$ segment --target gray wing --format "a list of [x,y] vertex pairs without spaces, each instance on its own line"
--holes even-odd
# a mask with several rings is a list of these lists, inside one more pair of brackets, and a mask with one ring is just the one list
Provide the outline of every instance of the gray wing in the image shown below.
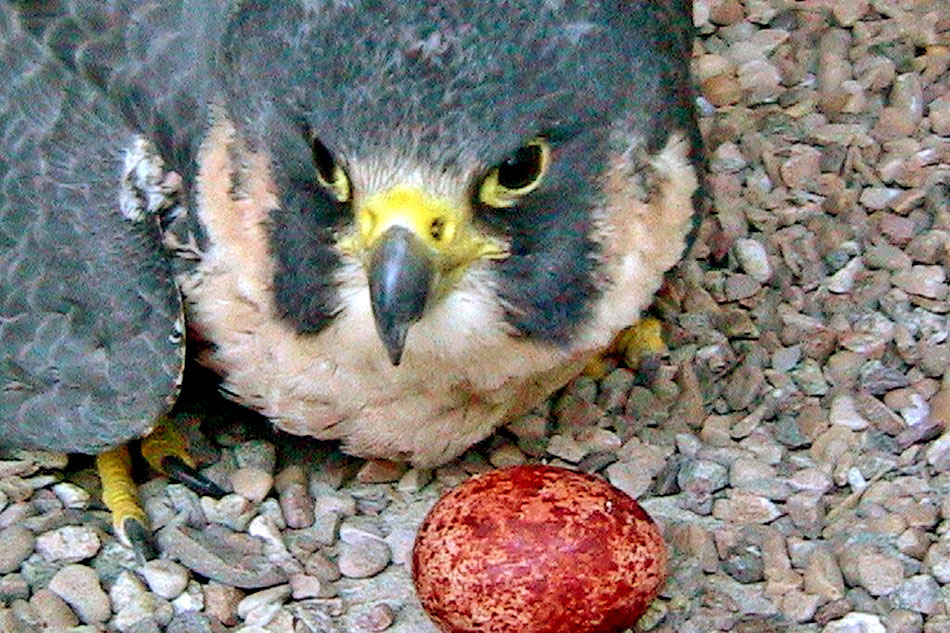
[[[189,195],[169,169],[188,171],[198,130],[205,124],[201,85],[186,82],[201,74],[197,57],[174,60],[176,36],[161,37],[163,23],[136,20],[149,5],[139,3],[119,11],[112,3],[92,2],[5,2],[0,5],[0,444],[74,452],[97,452],[145,434],[175,398],[183,364],[182,309],[169,258],[162,248],[160,223],[180,212]],[[106,7],[114,7],[109,15],[98,14]]]

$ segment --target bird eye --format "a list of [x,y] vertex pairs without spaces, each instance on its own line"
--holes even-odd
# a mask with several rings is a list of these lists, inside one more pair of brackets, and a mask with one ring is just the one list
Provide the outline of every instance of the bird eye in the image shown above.
[[538,187],[546,172],[550,161],[550,147],[547,141],[541,138],[536,138],[523,146],[490,172],[481,185],[478,196],[482,202],[494,207],[506,207],[514,205],[518,198],[532,191]]
[[350,197],[350,182],[343,168],[338,164],[333,155],[319,139],[314,138],[312,145],[312,155],[318,183],[326,189],[340,202],[347,202]]

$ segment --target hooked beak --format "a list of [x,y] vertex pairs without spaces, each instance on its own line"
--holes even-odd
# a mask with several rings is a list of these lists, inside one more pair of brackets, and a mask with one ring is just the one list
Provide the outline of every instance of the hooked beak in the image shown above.
[[378,334],[393,365],[400,364],[410,326],[421,318],[428,305],[446,292],[470,262],[483,258],[492,259],[507,256],[507,246],[497,239],[483,234],[472,226],[470,209],[466,205],[434,195],[415,185],[399,184],[367,197],[357,206],[355,230],[340,239],[340,249],[361,259],[367,272],[371,304]]
[[391,362],[395,366],[400,364],[409,326],[422,316],[428,299],[434,274],[431,259],[425,247],[411,231],[401,226],[392,226],[382,235],[371,256],[368,269],[369,288],[372,308],[377,330]]

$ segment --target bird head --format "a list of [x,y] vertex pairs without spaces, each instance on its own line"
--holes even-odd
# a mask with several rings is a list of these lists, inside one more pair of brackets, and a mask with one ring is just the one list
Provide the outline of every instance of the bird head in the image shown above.
[[588,317],[602,288],[598,244],[592,237],[598,211],[603,205],[602,180],[610,158],[637,146],[662,146],[669,109],[650,101],[657,90],[645,89],[662,79],[647,70],[645,49],[621,4],[577,2],[405,2],[382,0],[371,2],[296,2],[246,3],[226,32],[219,68],[226,112],[250,148],[266,152],[279,204],[268,216],[270,251],[275,261],[273,291],[278,313],[302,335],[319,333],[345,310],[342,271],[358,271],[358,291],[368,293],[378,336],[395,366],[412,346],[412,328],[446,298],[476,283],[488,289],[512,334],[554,344],[565,342]]

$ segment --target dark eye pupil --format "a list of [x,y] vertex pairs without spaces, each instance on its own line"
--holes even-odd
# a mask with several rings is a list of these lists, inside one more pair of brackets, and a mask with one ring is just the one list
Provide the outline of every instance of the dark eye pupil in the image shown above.
[[519,149],[498,167],[498,183],[508,189],[517,190],[531,185],[538,176],[541,168],[542,150],[540,146],[533,144]]
[[312,152],[314,165],[319,175],[325,182],[330,183],[334,182],[335,178],[334,170],[335,166],[335,161],[333,156],[323,143],[318,139],[314,139],[312,146]]

